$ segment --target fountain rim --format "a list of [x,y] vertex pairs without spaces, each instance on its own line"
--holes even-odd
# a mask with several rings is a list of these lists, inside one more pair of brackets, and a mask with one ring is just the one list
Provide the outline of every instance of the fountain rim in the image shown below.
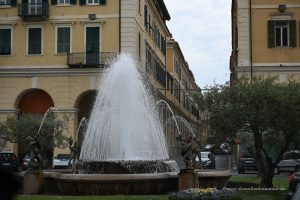
[[136,181],[157,180],[175,178],[179,177],[178,176],[178,172],[173,172],[153,173],[133,174],[69,174],[58,172],[48,172],[47,175],[48,176],[57,180],[78,181],[104,181],[108,182],[111,181],[115,182],[120,181],[130,181],[134,180]]

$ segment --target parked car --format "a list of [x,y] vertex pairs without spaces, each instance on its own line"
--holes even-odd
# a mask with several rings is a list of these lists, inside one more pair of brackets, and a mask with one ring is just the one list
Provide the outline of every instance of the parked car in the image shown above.
[[294,150],[295,151],[290,151],[285,153],[282,158],[282,160],[278,163],[277,167],[274,172],[276,174],[280,174],[282,172],[289,172],[291,173],[295,171],[298,166],[299,168],[300,164],[300,151]]
[[1,152],[0,153],[0,168],[5,170],[14,171],[18,171],[19,162],[18,158],[15,153],[14,153],[10,151],[3,151]]
[[207,151],[203,151],[205,152],[201,152],[201,163],[199,162],[199,158],[197,156],[196,161],[197,163],[198,161],[201,165],[202,168],[209,169],[214,169],[215,167],[215,161],[214,156],[211,152]]
[[238,173],[240,174],[245,173],[245,170],[257,170],[257,166],[253,155],[251,153],[247,152],[241,152],[239,157],[238,164]]
[[25,170],[29,167],[30,157],[27,153],[24,158],[23,158],[21,163],[22,169],[23,170]]
[[56,168],[68,168],[69,166],[70,158],[70,154],[58,154],[53,160],[53,165],[51,166],[55,169]]
[[299,184],[300,182],[300,172],[298,171],[299,172],[295,172],[291,173],[289,177],[288,176],[289,189],[291,192],[295,192],[297,184]]

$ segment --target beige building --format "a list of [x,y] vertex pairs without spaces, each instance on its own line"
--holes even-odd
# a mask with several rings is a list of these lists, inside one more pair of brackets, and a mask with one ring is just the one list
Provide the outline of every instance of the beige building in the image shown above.
[[[68,125],[68,134],[74,138],[80,120],[84,117],[88,117],[100,83],[104,68],[108,66],[117,53],[129,53],[148,78],[153,87],[159,91],[163,97],[167,97],[170,102],[174,101],[174,93],[167,90],[167,82],[170,73],[166,67],[167,59],[167,38],[171,35],[166,25],[166,21],[171,19],[163,0],[37,0],[0,0],[0,121],[5,121],[8,116],[24,113],[44,114],[49,107],[57,107],[60,115],[68,115],[71,119]],[[179,111],[197,124],[196,107],[188,100],[188,107],[178,101],[174,103]],[[198,88],[188,67],[182,67],[182,75],[189,83],[188,87]],[[17,145],[8,144],[6,148],[17,152]],[[182,80],[172,78],[178,81],[179,87],[185,87]]]
[[284,82],[291,78],[300,80],[300,34],[299,30],[300,18],[300,2],[297,0],[278,0],[274,1],[264,0],[232,0],[232,52],[230,64],[231,76],[231,82],[241,75],[245,75],[252,77],[256,75],[273,76],[277,76],[279,82]]

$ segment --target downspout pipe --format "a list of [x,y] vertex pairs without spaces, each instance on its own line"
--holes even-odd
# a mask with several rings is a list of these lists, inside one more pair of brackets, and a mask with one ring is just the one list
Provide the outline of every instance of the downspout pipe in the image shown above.
[[250,39],[249,43],[250,42],[249,46],[250,50],[250,80],[252,83],[253,77],[253,48],[252,41],[253,43],[252,32],[252,0],[249,0],[249,26],[250,30],[249,32],[250,36],[249,41]]
[[121,52],[121,0],[119,0],[119,55]]

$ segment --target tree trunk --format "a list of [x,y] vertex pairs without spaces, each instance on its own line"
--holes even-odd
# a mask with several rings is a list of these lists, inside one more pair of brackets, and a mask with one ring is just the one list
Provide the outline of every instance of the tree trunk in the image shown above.
[[272,168],[273,167],[266,169],[266,172],[268,173],[263,174],[261,177],[261,187],[266,188],[272,188],[273,186],[273,180],[274,174]]

